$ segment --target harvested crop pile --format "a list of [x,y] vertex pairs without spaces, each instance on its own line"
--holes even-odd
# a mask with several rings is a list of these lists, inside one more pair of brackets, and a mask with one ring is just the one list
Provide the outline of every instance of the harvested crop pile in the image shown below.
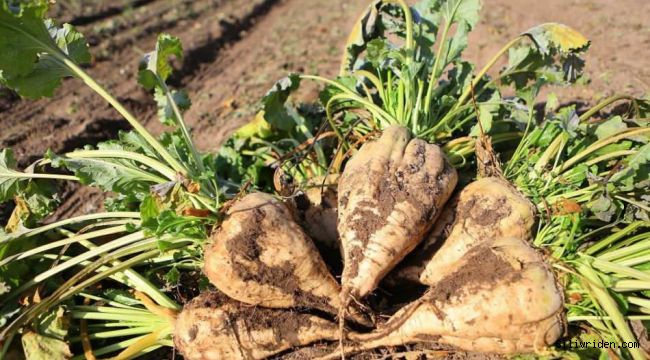
[[[405,1],[372,1],[350,34],[337,79],[292,74],[276,83],[263,99],[256,119],[234,134],[216,156],[198,152],[182,115],[190,105],[188,94],[166,82],[183,53],[179,39],[162,33],[153,51],[144,56],[138,76],[141,86],[154,94],[160,120],[169,129],[157,138],[84,69],[92,59],[83,36],[71,27],[44,20],[50,1],[0,1],[0,83],[27,98],[51,96],[64,77],[76,77],[114,107],[134,129],[112,140],[62,154],[48,153],[21,171],[11,149],[0,149],[0,202],[12,203],[12,213],[0,235],[0,359],[21,352],[34,359],[163,358],[158,349],[172,346],[188,360],[287,358],[423,358],[447,355],[461,359],[467,351],[486,357],[616,358],[638,360],[649,358],[644,332],[650,327],[650,200],[650,101],[619,94],[606,99],[583,113],[548,94],[543,112],[536,99],[544,85],[568,85],[581,78],[582,56],[590,42],[565,25],[550,23],[533,27],[507,43],[482,69],[462,59],[469,31],[478,23],[478,0],[423,0],[409,7]],[[58,205],[57,182],[73,182],[99,188],[106,195],[105,211],[56,220],[51,218]],[[317,104],[292,106],[286,102],[303,80],[325,83]],[[605,342],[616,344],[603,350],[569,348],[565,344]],[[601,110],[624,99],[630,105],[619,115]],[[489,70],[506,54],[508,63],[497,73]]]
[[420,281],[430,287],[422,297],[398,311],[376,334],[358,335],[351,334],[350,338],[364,343],[356,347],[349,347],[355,351],[374,347],[430,341],[456,346],[464,350],[509,354],[530,352],[545,348],[556,342],[564,332],[563,294],[554,273],[541,255],[532,248],[532,228],[535,218],[534,206],[501,176],[499,161],[490,161],[493,156],[488,138],[484,136],[477,140],[479,173],[495,175],[474,181],[462,190],[439,226],[433,230],[423,249],[431,248],[444,232],[440,228],[451,226],[449,233],[440,247],[435,249],[430,258],[419,257],[424,263],[421,267]]

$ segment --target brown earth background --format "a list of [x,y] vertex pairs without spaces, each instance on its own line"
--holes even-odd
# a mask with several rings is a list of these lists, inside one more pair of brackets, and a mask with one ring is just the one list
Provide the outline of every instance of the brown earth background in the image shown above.
[[[137,64],[142,55],[153,48],[157,33],[166,32],[182,38],[186,58],[177,64],[172,84],[188,90],[194,104],[185,117],[191,127],[200,150],[215,152],[231,131],[250,119],[257,109],[257,101],[275,81],[290,72],[314,73],[327,76],[336,75],[341,51],[349,30],[368,1],[322,0],[72,0],[56,2],[51,15],[60,21],[73,23],[85,34],[91,45],[94,61],[87,71],[124,103],[156,134],[164,127],[157,121],[154,100],[136,84]],[[483,0],[482,21],[471,35],[466,57],[481,66],[511,38],[537,24],[550,21],[564,23],[578,29],[593,42],[587,57],[586,72],[590,75],[591,83],[568,89],[555,89],[562,102],[595,103],[599,99],[615,93],[643,95],[650,87],[650,0]],[[0,90],[0,148],[12,147],[22,167],[37,159],[48,149],[63,152],[114,137],[119,130],[128,128],[128,124],[98,96],[77,80],[66,80],[53,99],[26,101],[5,90]],[[95,211],[101,206],[100,196],[92,190],[69,185],[63,193],[64,203],[56,217]],[[301,92],[297,100],[315,100],[318,88],[312,86]]]

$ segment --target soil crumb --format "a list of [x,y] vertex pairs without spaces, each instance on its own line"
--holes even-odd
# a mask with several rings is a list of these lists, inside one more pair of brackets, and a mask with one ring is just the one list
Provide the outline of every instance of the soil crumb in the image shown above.
[[522,276],[520,271],[512,267],[510,263],[501,258],[492,251],[488,245],[483,244],[474,248],[466,254],[466,263],[454,272],[448,275],[437,284],[431,288],[427,296],[432,301],[448,302],[452,297],[461,296],[468,292],[472,292],[478,288],[492,285],[498,281],[515,281]]

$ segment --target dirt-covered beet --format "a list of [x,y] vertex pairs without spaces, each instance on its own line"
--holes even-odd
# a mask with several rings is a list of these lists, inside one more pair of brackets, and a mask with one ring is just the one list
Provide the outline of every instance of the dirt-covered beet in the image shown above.
[[467,261],[452,270],[433,286],[423,297],[400,310],[375,334],[351,335],[362,343],[357,346],[357,350],[410,343],[431,341],[452,345],[462,350],[507,354],[528,353],[543,349],[555,342],[564,333],[564,322],[562,289],[557,284],[554,274],[541,255],[524,240],[511,237],[505,237],[486,241],[468,251],[465,256]]
[[525,240],[532,239],[532,235],[535,218],[534,208],[530,201],[526,198],[504,179],[497,177],[487,177],[475,181],[466,186],[459,194],[457,203],[450,217],[453,221],[447,237],[443,240],[435,231],[422,244],[429,247],[444,240],[433,256],[417,264],[411,263],[412,268],[421,268],[420,280],[423,284],[434,285],[464,263],[469,261],[467,254],[472,248],[492,239],[510,237]]
[[[306,307],[332,313],[336,313],[340,306],[339,295],[340,287],[328,270],[313,242],[293,219],[288,207],[271,195],[262,193],[252,193],[237,201],[228,211],[227,217],[215,232],[206,248],[204,272],[212,283],[231,298],[248,304],[276,308]],[[366,323],[361,317],[357,315],[356,320]]]
[[412,139],[408,128],[393,126],[384,130],[379,139],[365,143],[346,165],[338,186],[339,221],[338,226],[344,257],[344,270],[342,276],[342,300],[348,302],[350,297],[360,299],[376,288],[380,280],[410,252],[430,229],[452,192],[457,182],[457,171],[450,165],[439,147],[419,139]]
[[174,335],[175,346],[187,360],[242,360],[263,359],[284,351],[324,340],[335,340],[338,336],[336,323],[311,315],[298,313],[287,310],[263,308],[240,303],[229,298],[225,295],[216,291],[206,291],[188,303],[177,317]]
[[455,221],[458,196],[454,196],[449,200],[430,233],[425,238],[417,247],[384,278],[381,285],[391,289],[400,289],[418,287],[423,285],[420,281],[420,277],[426,265],[440,248],[448,236]]

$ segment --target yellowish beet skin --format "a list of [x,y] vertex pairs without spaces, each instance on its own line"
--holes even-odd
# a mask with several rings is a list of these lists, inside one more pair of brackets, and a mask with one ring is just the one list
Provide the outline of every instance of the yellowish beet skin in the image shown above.
[[448,236],[455,219],[458,200],[457,194],[448,201],[429,234],[425,238],[418,246],[384,278],[382,285],[392,289],[398,289],[407,286],[414,286],[422,285],[420,278],[427,264],[438,250],[443,242]]
[[[335,186],[315,186],[305,190],[304,195],[306,202],[304,209],[298,209],[301,215],[301,225],[313,240],[329,249],[336,250],[340,250],[340,245],[337,227],[338,218],[337,203],[337,192]],[[317,181],[314,185],[319,185]]]

